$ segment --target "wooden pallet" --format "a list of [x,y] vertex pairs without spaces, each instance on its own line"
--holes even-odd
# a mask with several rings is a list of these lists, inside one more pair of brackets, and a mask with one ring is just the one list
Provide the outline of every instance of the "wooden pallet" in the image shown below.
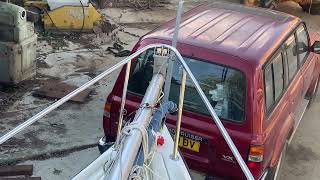
[[41,180],[41,177],[32,177],[33,175],[33,165],[17,165],[15,166],[6,166],[0,167],[0,180]]

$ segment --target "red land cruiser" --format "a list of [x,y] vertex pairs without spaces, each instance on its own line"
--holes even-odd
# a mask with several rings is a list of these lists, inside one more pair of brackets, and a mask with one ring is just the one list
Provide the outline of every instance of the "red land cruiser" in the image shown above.
[[[184,57],[188,65],[200,84],[238,149],[256,179],[268,177],[272,180],[276,170],[281,161],[281,155],[298,125],[305,109],[303,105],[311,102],[316,93],[319,80],[320,66],[320,50],[319,33],[308,33],[305,23],[298,18],[284,13],[264,9],[241,6],[232,4],[213,3],[198,7],[184,14],[181,22],[177,48]],[[182,153],[191,169],[205,173],[209,176],[216,176],[228,179],[245,179],[244,175],[219,131],[213,121],[191,82],[187,81],[180,144]],[[137,109],[152,76],[153,56],[153,49],[144,53],[134,61],[128,88],[129,91],[125,108],[129,114]],[[107,99],[103,121],[104,130],[107,141],[114,141],[116,137],[121,97],[125,72],[125,67],[121,72],[110,95]],[[172,20],[141,38],[132,51],[153,43],[162,43],[171,44],[175,22]],[[174,67],[170,95],[170,99],[178,104],[181,68],[176,63]],[[176,116],[168,115],[166,123],[173,135],[176,122]]]

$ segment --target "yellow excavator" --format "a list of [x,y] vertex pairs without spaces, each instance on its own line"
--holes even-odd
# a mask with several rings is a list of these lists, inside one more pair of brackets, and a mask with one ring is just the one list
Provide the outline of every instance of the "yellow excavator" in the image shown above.
[[43,23],[45,31],[49,30],[70,31],[92,31],[94,23],[102,20],[102,16],[91,3],[87,0],[26,0],[12,0],[11,2],[20,6],[24,7],[31,15],[27,17],[32,17],[34,21]]

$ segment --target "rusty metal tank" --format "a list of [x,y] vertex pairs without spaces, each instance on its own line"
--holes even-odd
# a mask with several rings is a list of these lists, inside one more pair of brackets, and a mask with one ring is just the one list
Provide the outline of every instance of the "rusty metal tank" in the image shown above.
[[36,73],[36,50],[37,36],[34,31],[34,26],[32,22],[27,22],[26,13],[25,9],[10,3],[0,2],[0,83],[5,83],[14,84],[33,77]]

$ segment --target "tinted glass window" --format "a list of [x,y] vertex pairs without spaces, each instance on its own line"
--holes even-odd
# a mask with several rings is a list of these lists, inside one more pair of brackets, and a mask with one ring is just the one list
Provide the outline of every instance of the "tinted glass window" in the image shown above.
[[297,35],[297,40],[299,56],[300,64],[304,64],[302,63],[305,61],[308,50],[309,43],[308,42],[308,35],[304,26],[302,25],[297,29],[296,33]]
[[280,53],[272,60],[270,64],[266,66],[264,70],[265,84],[265,95],[267,111],[268,110],[272,109],[271,108],[280,97],[281,99],[281,95],[284,89],[284,74],[283,61],[282,54]]
[[[218,116],[226,120],[231,120],[240,122],[244,120],[245,112],[246,88],[246,80],[243,73],[235,69],[207,62],[184,57],[184,59],[195,76],[204,92],[214,108]],[[152,77],[153,56],[152,55],[153,51],[149,51],[149,52],[140,57],[133,65],[133,72],[130,79],[128,87],[129,91],[140,95],[144,94]],[[184,109],[194,112],[209,115],[208,111],[197,92],[190,79],[188,77],[187,81],[185,94]],[[176,62],[173,69],[173,74],[169,99],[178,104],[179,92],[180,90],[182,67]]]
[[150,50],[146,52],[141,54],[133,64],[132,67],[133,71],[131,71],[130,78],[128,84],[128,90],[135,94],[144,95],[148,86],[150,81],[151,81],[153,73],[153,50]]
[[265,81],[265,92],[266,106],[268,110],[269,110],[271,106],[272,106],[274,102],[274,98],[273,83],[272,66],[272,64],[267,65],[264,71]]
[[281,94],[283,90],[284,86],[284,75],[283,66],[282,57],[280,53],[273,61],[272,66],[273,66],[274,82],[275,100],[277,100]]
[[296,47],[295,38],[293,34],[287,41],[285,44],[286,54],[287,61],[288,67],[288,72],[289,82],[292,79],[297,71],[298,65],[298,61],[296,51]]

